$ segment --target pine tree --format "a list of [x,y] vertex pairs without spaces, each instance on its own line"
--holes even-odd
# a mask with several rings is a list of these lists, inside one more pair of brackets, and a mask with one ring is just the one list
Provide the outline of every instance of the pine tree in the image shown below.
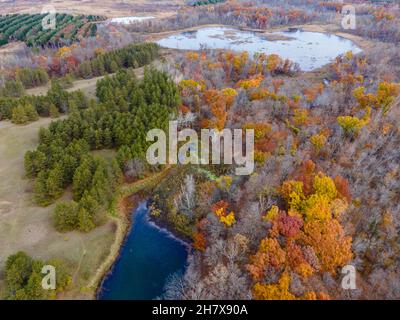
[[79,210],[78,217],[78,226],[79,230],[84,232],[88,232],[94,228],[95,226],[92,220],[92,218],[89,212],[84,208],[80,208]]
[[89,214],[93,216],[99,209],[99,204],[96,200],[87,189],[85,191],[79,203],[81,207],[85,209]]
[[50,104],[49,111],[49,116],[52,118],[58,118],[60,115],[60,113],[54,104]]
[[110,65],[110,73],[114,73],[117,72],[118,68],[119,68],[117,62],[113,60]]
[[25,171],[28,177],[32,178],[36,176],[39,172],[45,169],[46,162],[46,158],[45,154],[40,151],[29,151],[25,154],[24,161]]
[[45,206],[49,205],[51,202],[48,195],[47,184],[48,171],[40,171],[37,176],[34,186],[34,196],[36,203],[40,205]]
[[47,294],[45,290],[44,291],[41,284],[42,278],[42,276],[40,272],[35,270],[31,275],[28,281],[25,291],[30,300],[42,300],[46,298]]
[[29,121],[35,121],[39,119],[39,116],[35,108],[30,104],[25,104],[24,107],[25,113]]
[[79,73],[81,77],[86,79],[92,77],[92,67],[90,62],[89,61],[85,61],[81,63],[79,67]]
[[93,157],[88,156],[83,159],[81,163],[75,172],[73,179],[73,187],[72,185],[73,193],[73,197],[76,201],[80,200],[85,190],[89,189],[92,183],[94,163]]
[[51,201],[55,200],[56,199],[62,195],[63,191],[63,169],[60,164],[56,166],[56,167],[49,171],[48,177],[46,183],[47,193]]
[[9,256],[6,261],[5,268],[5,279],[7,284],[8,294],[12,294],[24,287],[27,282],[32,271],[32,266],[33,262],[31,258],[25,253],[20,251],[15,254]]
[[104,140],[103,145],[104,143],[104,148],[112,148],[112,134],[110,129],[108,128],[107,127],[104,131]]
[[58,231],[70,231],[76,229],[78,224],[78,212],[79,208],[77,203],[74,201],[67,202],[62,202],[57,204],[54,213],[54,222],[55,226]]
[[29,119],[26,113],[24,106],[20,105],[19,105],[12,110],[12,117],[11,121],[16,124],[25,124],[29,122]]
[[9,80],[5,82],[4,87],[5,88],[0,89],[0,92],[2,96],[9,97],[20,97],[24,95],[25,94],[25,90],[23,84],[19,81],[17,81]]

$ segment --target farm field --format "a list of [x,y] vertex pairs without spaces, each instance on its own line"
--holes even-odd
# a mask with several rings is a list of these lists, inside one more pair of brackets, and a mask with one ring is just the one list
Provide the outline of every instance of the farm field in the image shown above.
[[105,19],[104,17],[96,16],[74,16],[66,14],[55,14],[55,28],[44,29],[42,22],[47,14],[12,14],[10,15],[4,15],[0,16],[0,45],[6,44],[10,41],[23,41],[29,46],[63,45],[70,44],[79,38],[95,36],[97,27],[93,22]]
[[[108,16],[106,17],[141,16],[151,15],[159,18],[174,15],[180,6],[184,5],[184,0],[158,0],[154,1],[150,0],[126,0],[117,2],[110,0],[99,1],[93,0],[69,0],[65,1],[54,1],[50,4],[58,11],[73,14],[83,14],[90,15],[95,11],[97,15]],[[7,6],[0,6],[0,14],[9,13],[40,13],[44,6],[49,5],[49,1],[43,0],[19,0],[6,2]]]

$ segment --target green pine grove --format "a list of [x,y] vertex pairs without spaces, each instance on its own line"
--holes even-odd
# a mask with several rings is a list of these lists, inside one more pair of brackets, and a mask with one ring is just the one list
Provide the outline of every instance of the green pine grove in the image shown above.
[[[54,215],[55,227],[62,232],[77,229],[87,232],[102,222],[102,215],[110,202],[114,191],[121,179],[121,169],[128,160],[135,158],[143,158],[149,143],[145,141],[147,131],[154,128],[166,129],[171,115],[175,113],[180,100],[177,88],[165,73],[152,69],[146,69],[143,80],[137,81],[132,69],[118,71],[115,76],[107,76],[98,82],[96,92],[99,102],[92,101],[88,107],[74,109],[67,119],[52,122],[47,129],[43,128],[39,132],[40,142],[36,150],[27,152],[25,156],[25,167],[27,176],[35,179],[34,191],[36,204],[47,206],[59,198],[67,187],[72,185],[73,200],[57,204]],[[90,150],[117,149],[116,158],[108,161],[92,155]]]

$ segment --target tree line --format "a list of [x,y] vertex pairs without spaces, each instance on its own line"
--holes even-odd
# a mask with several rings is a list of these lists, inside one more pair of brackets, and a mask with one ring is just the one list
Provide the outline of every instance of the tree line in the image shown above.
[[[131,44],[119,49],[99,54],[96,58],[85,60],[78,65],[74,71],[61,78],[54,78],[51,80],[57,80],[62,84],[67,77],[71,83],[72,77],[88,79],[93,77],[100,76],[110,73],[114,73],[120,69],[129,68],[137,68],[147,65],[155,59],[159,57],[159,51],[160,47],[154,43],[142,43],[138,44]],[[25,93],[25,89],[39,86],[47,84],[49,80],[49,76],[46,70],[41,67],[36,68],[21,68],[16,71],[12,79],[7,79],[0,88],[0,97],[22,97]]]
[[89,105],[89,101],[82,91],[78,90],[70,93],[62,89],[58,82],[52,82],[51,87],[46,95],[42,96],[24,96],[20,98],[12,97],[0,97],[0,120],[8,119],[17,124],[25,124],[29,122],[37,120],[39,116],[44,117],[53,117],[55,118],[62,114],[78,109],[87,108]]
[[123,68],[137,68],[148,64],[156,58],[158,57],[159,51],[159,46],[154,43],[143,43],[139,44],[132,44],[119,49],[113,50],[100,55],[97,57],[90,60],[86,60],[81,63],[78,68],[77,73],[78,76],[85,79],[104,75],[108,73],[114,73]]

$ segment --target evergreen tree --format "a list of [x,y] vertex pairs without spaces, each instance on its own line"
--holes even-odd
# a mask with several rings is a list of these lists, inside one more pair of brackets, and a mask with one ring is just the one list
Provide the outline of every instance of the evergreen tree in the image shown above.
[[8,290],[7,294],[11,295],[15,294],[18,290],[22,289],[26,284],[32,271],[32,266],[33,262],[31,258],[23,252],[21,251],[13,255],[9,256],[6,262],[5,269],[5,278],[7,285]]
[[110,73],[115,73],[118,69],[118,65],[116,61],[112,61],[110,65]]
[[92,220],[92,218],[89,212],[84,208],[80,208],[79,210],[78,217],[78,228],[79,230],[84,232],[88,232],[94,228],[95,226]]
[[47,194],[50,199],[52,200],[56,199],[62,195],[63,191],[63,169],[60,164],[55,167],[49,171],[48,177],[46,183]]
[[47,184],[48,172],[46,171],[40,171],[38,174],[34,184],[34,194],[35,202],[40,205],[45,206],[49,205],[50,204],[52,200],[48,195]]
[[79,75],[83,78],[87,79],[92,77],[93,75],[92,70],[92,66],[90,62],[91,61],[83,61],[79,66]]
[[39,172],[45,169],[46,162],[46,158],[45,154],[39,151],[28,151],[25,155],[24,160],[25,171],[27,175],[27,176],[31,178],[36,176]]
[[[41,270],[41,266],[39,270],[34,270],[29,278],[28,282],[26,286],[25,291],[30,300],[42,300],[46,298],[47,296],[47,291],[42,288],[42,284],[41,283],[42,279]],[[40,265],[42,265],[41,262]]]
[[95,168],[94,160],[92,156],[86,156],[82,161],[78,168],[76,170],[73,177],[73,183],[72,187],[73,193],[73,199],[79,202],[85,190],[88,190],[91,186],[93,176],[94,166]]
[[11,121],[16,124],[25,124],[29,122],[29,119],[27,114],[26,113],[24,106],[20,105],[19,105],[12,110],[12,117]]
[[5,82],[4,87],[0,89],[0,92],[1,96],[8,97],[20,97],[24,95],[25,91],[23,84],[22,85],[21,81],[8,80],[6,81]]
[[66,202],[62,202],[57,204],[54,212],[54,223],[57,230],[62,232],[69,231],[76,229],[78,225],[78,212],[79,208],[78,204],[74,201],[70,201]]
[[35,108],[30,104],[25,104],[23,107],[25,111],[25,113],[28,119],[28,121],[35,121],[39,119],[39,116]]
[[45,262],[38,260],[34,260],[25,253],[21,251],[11,255],[7,259],[5,267],[5,298],[15,300],[30,300],[47,299],[55,296],[54,295],[55,291],[50,291],[42,289],[42,284],[43,274],[41,273],[42,267],[46,264],[54,266],[56,269],[56,280],[57,292],[63,291],[71,282],[71,278],[65,265],[61,260],[55,259]]
[[82,197],[79,202],[80,206],[86,210],[91,216],[94,216],[97,211],[99,210],[100,206],[95,197],[91,195],[91,193],[87,190],[86,189]]
[[60,116],[60,112],[59,111],[54,104],[50,104],[49,111],[49,116],[52,118],[58,118]]

